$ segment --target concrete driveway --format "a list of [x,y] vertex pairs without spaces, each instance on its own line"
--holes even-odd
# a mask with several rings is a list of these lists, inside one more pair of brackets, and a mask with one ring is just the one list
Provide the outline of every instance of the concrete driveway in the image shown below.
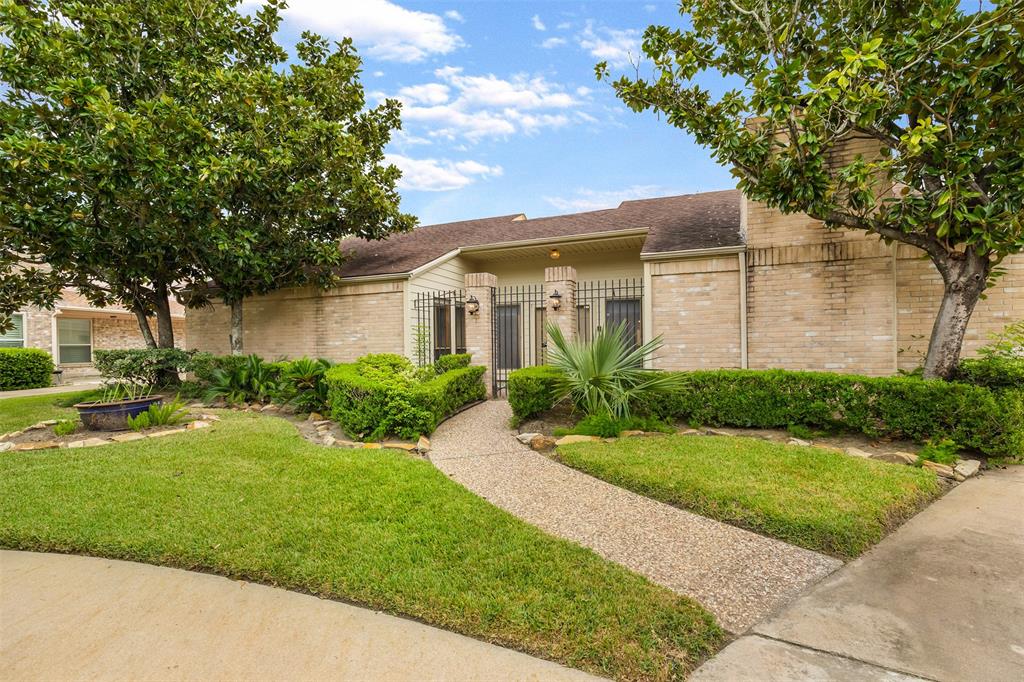
[[904,525],[865,555],[843,568],[778,613],[759,624],[694,673],[693,681],[847,680],[1024,680],[1024,466],[989,472],[965,482]]
[[593,680],[598,679],[556,664],[416,622],[312,596],[216,576],[134,563],[77,556],[0,551],[0,679],[11,682],[25,680],[466,680]]

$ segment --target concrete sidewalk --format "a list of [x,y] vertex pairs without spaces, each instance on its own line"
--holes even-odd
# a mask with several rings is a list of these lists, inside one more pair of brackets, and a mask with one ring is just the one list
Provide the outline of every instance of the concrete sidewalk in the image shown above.
[[852,680],[1024,680],[1024,467],[1012,467],[966,481],[903,526],[862,557],[843,568],[778,613],[759,624],[694,673],[693,681]]
[[198,573],[126,562],[76,556],[0,551],[0,680],[389,680],[593,680],[598,679],[559,665],[433,627],[365,609],[284,590]]
[[0,391],[0,399],[45,395],[78,392],[97,388],[101,386],[101,382],[98,378],[97,380],[74,384],[67,384],[42,388]]

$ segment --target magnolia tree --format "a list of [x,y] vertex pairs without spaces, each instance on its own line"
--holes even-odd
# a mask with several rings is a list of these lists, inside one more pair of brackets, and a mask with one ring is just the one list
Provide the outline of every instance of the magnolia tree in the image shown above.
[[[415,219],[398,211],[397,169],[383,162],[383,148],[399,122],[399,105],[392,100],[368,109],[359,79],[360,61],[348,39],[332,46],[315,34],[303,34],[292,59],[274,40],[284,0],[269,0],[253,17],[237,13],[238,0],[101,0],[28,3],[0,0],[0,77],[4,85],[0,119],[0,320],[24,303],[52,303],[62,285],[76,286],[96,305],[120,303],[134,311],[149,346],[173,347],[169,297],[175,296],[193,306],[219,299],[233,307],[232,349],[241,352],[241,298],[299,284],[330,285],[342,260],[336,242],[346,236],[377,238],[412,227]],[[156,335],[148,324],[155,315]]]
[[[653,110],[709,148],[717,161],[730,166],[746,196],[786,212],[804,212],[833,228],[861,230],[922,249],[940,273],[945,287],[924,366],[925,377],[948,377],[957,364],[969,318],[986,288],[1001,274],[1000,262],[1024,249],[1024,1],[1005,0],[984,11],[964,12],[957,0],[890,1],[852,0],[765,2],[761,0],[683,1],[680,10],[692,26],[685,30],[653,25],[644,33],[643,52],[653,65],[652,77],[620,77],[612,83],[619,97],[635,111]],[[879,153],[844,157],[834,153],[854,138],[870,138]],[[699,83],[704,72],[716,72],[739,86],[718,95]],[[609,78],[607,64],[597,65],[598,77]]]

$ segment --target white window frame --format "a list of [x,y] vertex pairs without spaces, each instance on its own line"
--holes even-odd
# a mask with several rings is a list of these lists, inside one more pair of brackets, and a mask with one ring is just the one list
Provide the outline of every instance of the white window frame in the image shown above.
[[[57,356],[58,362],[61,366],[74,365],[83,365],[92,364],[93,360],[94,336],[94,320],[91,318],[61,317],[55,317]],[[72,319],[85,319],[89,324],[89,360],[85,362],[64,362],[61,356],[61,346],[67,346],[80,347],[86,344],[60,344],[59,329],[61,319],[69,320]]]
[[[21,344],[20,346],[13,346],[5,345],[0,347],[11,348],[27,348],[28,328],[27,330],[28,319],[27,314],[23,312],[15,312],[10,317],[21,317],[21,329],[22,335],[20,340]],[[9,341],[14,340],[5,338],[4,341]]]

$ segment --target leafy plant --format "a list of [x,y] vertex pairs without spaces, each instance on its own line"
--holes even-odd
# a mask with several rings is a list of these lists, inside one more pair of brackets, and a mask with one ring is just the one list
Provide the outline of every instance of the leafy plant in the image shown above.
[[786,428],[789,434],[796,438],[807,440],[812,440],[819,436],[820,432],[802,424],[789,424]]
[[568,341],[556,325],[549,323],[547,329],[553,347],[548,349],[550,365],[562,373],[554,384],[556,400],[567,397],[587,415],[602,414],[617,418],[628,418],[633,403],[650,395],[675,390],[682,385],[678,374],[644,368],[644,364],[661,346],[661,336],[634,348],[627,340],[625,324],[598,330],[591,342],[579,340]]
[[958,455],[960,448],[955,442],[949,439],[934,439],[928,441],[923,448],[919,451],[917,463],[920,466],[923,461],[930,461],[947,465],[954,465],[959,458]]
[[669,433],[674,430],[664,422],[655,418],[634,416],[623,418],[616,418],[606,414],[600,413],[587,416],[570,429],[555,429],[555,436],[573,434],[595,436],[605,438],[611,438],[619,436],[623,431],[632,430]]
[[227,369],[219,368],[213,370],[211,384],[206,393],[206,401],[222,399],[230,405],[245,402],[268,402],[279,388],[278,371],[269,363],[264,362],[259,356],[253,354],[246,357],[236,365]]
[[1024,320],[1020,320],[1006,326],[1002,331],[988,335],[989,343],[977,349],[978,355],[984,358],[1024,359]]
[[556,385],[561,376],[561,371],[548,365],[543,365],[515,370],[509,374],[507,386],[508,400],[517,424],[536,415],[546,412],[556,405]]
[[45,387],[49,386],[54,368],[54,364],[50,354],[38,349],[30,348],[0,348],[0,391]]
[[325,372],[333,365],[328,359],[312,359],[304,357],[285,364],[280,376],[280,386],[282,393],[286,398],[286,402],[293,403],[300,412],[318,412],[323,413],[327,407],[327,385],[324,379]]
[[149,406],[147,410],[134,417],[128,416],[127,421],[129,428],[135,431],[157,426],[172,425],[180,423],[187,415],[184,402],[176,397],[174,400],[160,404],[155,403]]
[[53,429],[55,436],[64,436],[69,435],[75,432],[79,423],[77,420],[59,420],[57,424],[54,425]]

